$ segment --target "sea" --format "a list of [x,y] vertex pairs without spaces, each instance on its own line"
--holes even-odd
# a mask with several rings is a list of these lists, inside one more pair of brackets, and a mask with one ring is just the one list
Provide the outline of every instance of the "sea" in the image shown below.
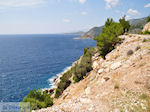
[[27,35],[0,35],[0,102],[19,102],[28,94],[30,90],[41,88],[42,89],[49,88],[53,85],[53,81],[52,80],[59,74],[64,71],[69,67],[71,66],[73,62],[79,59],[82,54],[83,56],[83,49],[88,46],[92,47],[96,45],[95,41],[91,39],[73,39],[74,37],[78,37],[81,35],[71,35],[49,34],[29,34],[31,35],[25,34]]

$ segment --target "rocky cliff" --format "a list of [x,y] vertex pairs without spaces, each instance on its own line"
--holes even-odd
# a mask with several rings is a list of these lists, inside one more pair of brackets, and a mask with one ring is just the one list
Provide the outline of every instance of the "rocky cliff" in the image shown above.
[[150,33],[150,22],[145,25],[143,30],[142,31],[142,32],[149,31]]
[[95,37],[99,36],[102,31],[103,26],[99,27],[95,27],[91,29],[87,32],[83,34],[81,38],[90,38],[94,39]]
[[99,56],[99,53],[96,53],[92,58],[92,65],[93,69],[85,79],[76,84],[72,84],[67,88],[59,99],[54,99],[54,106],[36,111],[37,112],[150,112],[150,97],[149,99],[150,91],[150,36],[146,35],[127,34],[120,36],[124,41],[120,44],[118,44],[114,50],[107,55],[105,60]]

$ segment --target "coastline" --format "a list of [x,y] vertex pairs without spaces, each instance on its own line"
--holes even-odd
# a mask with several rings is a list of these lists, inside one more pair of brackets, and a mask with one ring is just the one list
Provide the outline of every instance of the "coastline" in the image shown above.
[[55,75],[57,76],[53,76],[53,77],[48,79],[50,87],[49,88],[45,88],[41,90],[46,91],[50,93],[51,93],[56,90],[57,86],[60,81],[60,78],[73,67],[78,63],[79,63],[82,57],[81,55],[80,58],[72,63],[72,65],[64,68],[62,71],[62,72],[59,73]]
[[74,38],[72,39],[91,39],[93,38],[81,37],[76,37]]
[[63,74],[67,72],[67,71],[71,69],[72,65],[67,67],[66,67],[62,70],[63,71],[59,73],[52,77],[47,80],[49,83],[49,88],[43,88],[42,91],[49,91],[53,89],[56,89],[57,87],[57,83],[60,83],[58,81]]

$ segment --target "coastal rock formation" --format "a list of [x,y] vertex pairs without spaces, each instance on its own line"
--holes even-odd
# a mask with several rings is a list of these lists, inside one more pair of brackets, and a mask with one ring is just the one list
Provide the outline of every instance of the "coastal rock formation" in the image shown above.
[[150,22],[145,25],[143,30],[142,31],[142,32],[149,31],[150,33]]
[[[124,41],[119,45],[117,45],[115,49],[107,55],[105,60],[98,55],[92,56],[93,64],[93,69],[86,78],[78,83],[72,84],[65,90],[60,98],[54,100],[54,105],[51,107],[35,111],[36,112],[122,112],[120,111],[127,112],[149,112],[150,101],[147,99],[150,94],[150,36],[144,35],[128,34],[130,35],[124,35],[120,36]],[[127,55],[130,50],[134,51],[131,55]],[[148,41],[142,41],[146,39]]]
[[94,39],[95,37],[99,36],[102,31],[103,26],[99,27],[95,27],[91,29],[87,32],[83,34],[81,38],[90,38]]

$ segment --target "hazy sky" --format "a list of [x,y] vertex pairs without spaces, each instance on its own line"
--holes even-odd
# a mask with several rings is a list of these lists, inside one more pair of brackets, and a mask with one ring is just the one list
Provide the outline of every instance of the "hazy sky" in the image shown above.
[[146,16],[150,15],[150,0],[0,0],[0,34],[30,34],[37,33],[35,34],[44,33],[54,33],[71,32],[83,30],[86,30],[92,27],[96,26],[100,26],[104,24],[106,19],[106,18],[111,17],[116,21],[125,14],[127,15],[127,19],[136,18],[146,17]]

